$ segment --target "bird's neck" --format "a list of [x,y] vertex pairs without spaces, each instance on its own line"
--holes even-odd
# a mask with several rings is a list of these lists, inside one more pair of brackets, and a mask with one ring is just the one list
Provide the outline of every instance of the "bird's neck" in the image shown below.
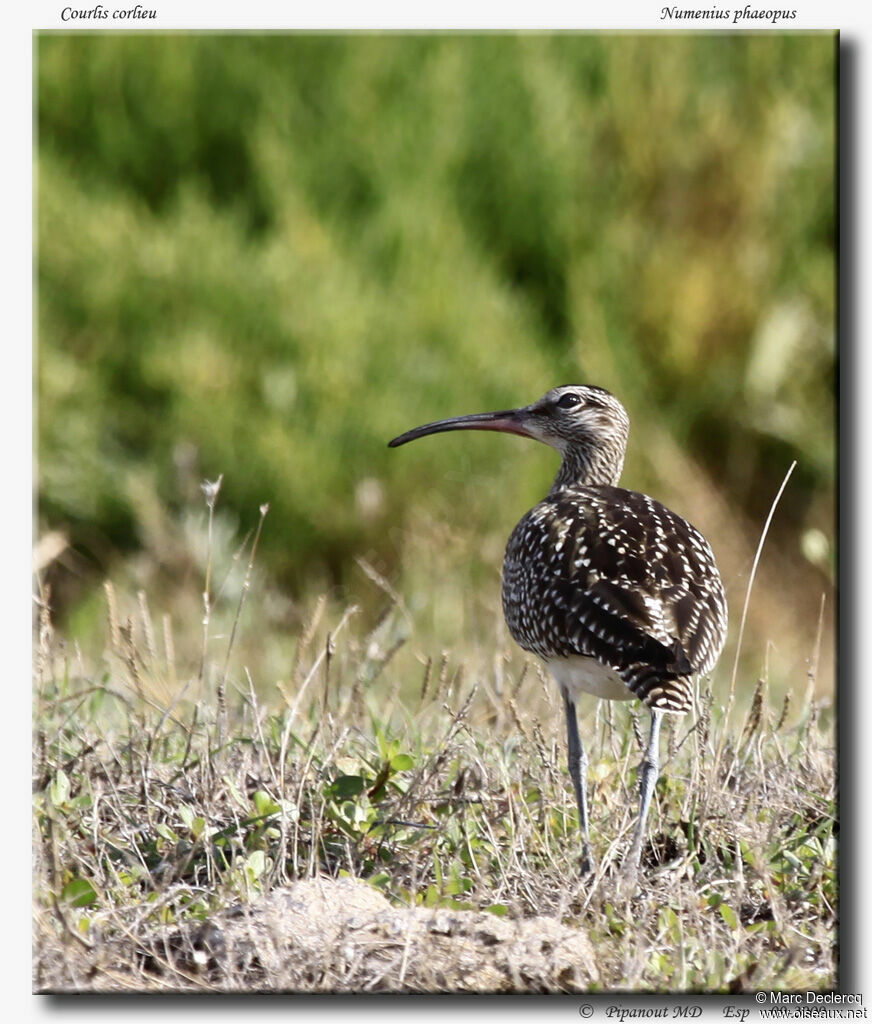
[[624,459],[624,447],[601,446],[582,448],[572,446],[564,451],[561,466],[549,493],[553,495],[565,489],[581,486],[617,486],[622,472]]

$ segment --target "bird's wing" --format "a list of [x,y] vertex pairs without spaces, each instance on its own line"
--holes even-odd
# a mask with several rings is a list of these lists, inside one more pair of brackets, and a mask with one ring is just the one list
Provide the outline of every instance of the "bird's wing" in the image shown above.
[[[636,672],[641,665],[663,680],[708,671],[721,651],[726,629],[726,606],[722,586],[710,547],[700,533],[686,521],[647,496],[618,488],[578,487],[540,503],[521,522],[509,542],[504,581],[504,603],[511,630],[522,645],[544,656],[575,653],[594,657],[621,672]],[[516,626],[533,643],[525,643],[514,631]]]

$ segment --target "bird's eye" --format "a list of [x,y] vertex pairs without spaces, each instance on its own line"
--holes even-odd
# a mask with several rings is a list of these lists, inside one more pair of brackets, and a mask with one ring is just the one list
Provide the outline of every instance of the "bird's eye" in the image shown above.
[[573,407],[581,403],[581,397],[577,394],[572,392],[568,392],[563,394],[557,402],[556,407],[565,409]]

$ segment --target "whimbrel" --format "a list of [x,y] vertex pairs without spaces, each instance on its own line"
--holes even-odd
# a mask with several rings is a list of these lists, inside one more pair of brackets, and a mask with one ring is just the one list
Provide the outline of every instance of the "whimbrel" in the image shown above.
[[392,448],[432,433],[473,429],[513,433],[547,443],[562,455],[561,467],[547,496],[521,519],[508,540],[502,574],[502,604],[509,631],[517,643],[543,660],[562,693],[566,717],[569,769],[576,797],[582,841],[582,872],[591,868],[586,772],[588,760],[578,730],[576,704],[581,692],[611,700],[641,699],[651,711],[651,732],[640,770],[640,811],[625,868],[633,876],[640,860],[646,820],[659,769],[659,734],[664,713],[686,714],[693,702],[692,675],[709,673],[723,648],[727,627],[727,606],[722,583],[710,545],[694,526],[649,496],[618,487],[629,433],[629,418],[622,404],[609,392],[596,386],[563,386],[552,389],[531,405],[511,410],[449,418],[415,428],[388,442]]

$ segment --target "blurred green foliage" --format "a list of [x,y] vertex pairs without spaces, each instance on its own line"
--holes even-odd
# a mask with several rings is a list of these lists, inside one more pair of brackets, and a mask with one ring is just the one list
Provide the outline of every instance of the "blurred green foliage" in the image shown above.
[[[780,543],[801,561],[799,536],[813,528],[832,541],[834,472],[836,38],[831,34],[709,35],[40,35],[37,42],[39,485],[41,525],[65,530],[75,549],[100,570],[147,541],[143,509],[151,499],[172,510],[198,499],[199,480],[225,474],[221,504],[252,525],[261,501],[272,505],[260,552],[283,585],[299,595],[313,573],[342,582],[357,551],[391,571],[403,562],[404,532],[420,509],[477,538],[505,538],[517,518],[548,488],[556,459],[514,438],[458,435],[426,442],[427,451],[388,452],[387,439],[430,418],[526,403],[554,384],[589,380],[619,393],[634,422],[625,482],[669,500],[676,473],[700,472],[744,526],[758,528],[791,458],[799,459]],[[647,442],[663,433],[692,462],[666,465]]]

